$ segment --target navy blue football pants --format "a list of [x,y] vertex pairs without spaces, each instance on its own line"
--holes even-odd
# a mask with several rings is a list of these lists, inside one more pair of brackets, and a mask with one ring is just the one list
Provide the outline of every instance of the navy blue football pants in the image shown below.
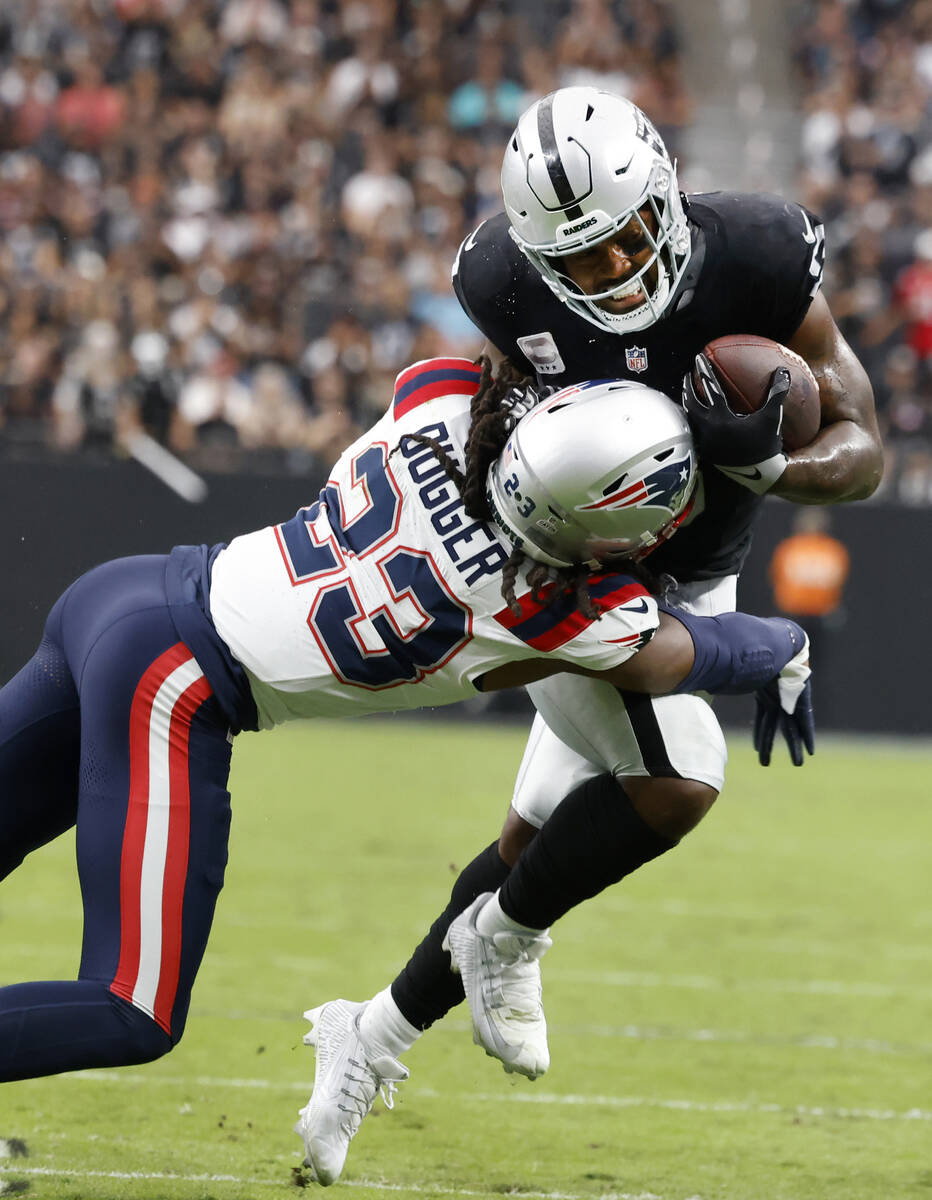
[[[28,853],[74,826],[84,915],[83,947],[77,981],[19,983],[0,987],[0,1082],[70,1070],[145,1062],[164,1054],[179,1040],[185,1024],[193,982],[204,951],[226,863],[230,813],[227,785],[231,748],[228,725],[201,669],[175,630],[166,601],[164,556],[146,556],[107,562],[76,581],[53,606],[37,653],[0,692],[0,880],[17,867]],[[2,947],[9,933],[0,933],[0,983],[8,985],[15,966]]]

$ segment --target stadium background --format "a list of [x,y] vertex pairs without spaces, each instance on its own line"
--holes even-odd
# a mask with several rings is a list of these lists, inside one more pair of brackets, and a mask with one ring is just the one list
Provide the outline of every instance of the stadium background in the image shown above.
[[[226,540],[237,531],[288,515],[315,492],[337,452],[385,408],[398,369],[433,354],[475,354],[480,341],[454,300],[448,277],[459,240],[499,206],[500,149],[519,112],[536,97],[566,83],[593,82],[629,96],[653,117],[678,161],[685,191],[732,187],[772,189],[802,200],[827,219],[829,304],[872,377],[887,448],[885,483],[869,503],[833,511],[833,529],[852,555],[852,574],[818,685],[822,728],[929,732],[923,679],[907,679],[902,665],[929,658],[928,622],[913,618],[916,599],[932,594],[932,425],[932,4],[927,0],[825,0],[774,6],[751,0],[702,5],[658,0],[358,0],[9,0],[0,16],[0,505],[0,572],[5,582],[0,675],[6,678],[33,649],[47,606],[77,572],[113,554],[164,550],[174,542]],[[771,550],[792,522],[791,506],[770,500],[742,584],[742,604],[755,612],[773,609],[765,572]],[[136,461],[141,432],[195,470],[207,483],[206,500],[187,503]],[[738,704],[721,708],[726,719],[743,720]]]
[[[596,78],[642,103],[664,130],[687,188],[771,187],[804,200],[827,217],[830,303],[873,375],[890,464],[880,496],[831,513],[852,558],[845,613],[819,684],[820,727],[926,731],[932,468],[929,431],[932,9],[928,0],[772,4],[772,0],[634,1],[300,0],[5,0],[0,7],[0,550],[0,680],[30,652],[49,603],[78,571],[107,556],[220,537],[290,513],[314,491],[338,447],[386,403],[396,368],[423,354],[476,351],[447,284],[458,239],[497,206],[500,147],[519,108],[559,83]],[[564,918],[544,966],[554,1063],[546,1079],[525,1087],[473,1047],[461,1008],[415,1046],[394,1113],[376,1107],[353,1145],[340,1193],[358,1199],[521,1196],[592,1200],[929,1200],[930,1046],[929,744],[825,737],[802,772],[782,758],[761,771],[744,734],[731,738],[728,788],[685,846]],[[314,1076],[300,1012],[330,996],[369,996],[395,974],[461,866],[498,829],[524,739],[522,724],[436,720],[321,723],[238,740],[234,762],[235,816],[226,882],[183,1043],[158,1064],[15,1083],[0,1096],[0,1193],[64,1200],[257,1200],[306,1182],[292,1125]],[[82,918],[71,835],[29,856],[0,893],[0,980],[70,978],[76,969]],[[128,453],[140,427],[203,475],[209,490],[202,503],[185,502]],[[748,607],[770,611],[766,563],[794,510],[769,500],[741,588]]]

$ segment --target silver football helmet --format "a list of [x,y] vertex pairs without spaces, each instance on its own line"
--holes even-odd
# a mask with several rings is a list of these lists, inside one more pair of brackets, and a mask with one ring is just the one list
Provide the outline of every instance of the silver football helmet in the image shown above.
[[631,380],[600,380],[567,387],[549,397],[519,421],[487,476],[487,496],[495,520],[515,545],[531,557],[557,568],[582,563],[594,568],[618,556],[641,557],[667,538],[689,513],[698,475],[693,439],[682,408],[660,392]]
[[[561,89],[536,102],[522,115],[506,149],[502,171],[502,190],[513,239],[558,298],[584,319],[610,332],[625,334],[649,327],[663,315],[690,261],[691,241],[673,164],[656,129],[643,112],[625,98],[591,87],[575,86]],[[649,260],[635,275],[614,288],[594,294],[585,294],[561,268],[560,257],[586,249],[610,236],[633,219],[640,225],[653,251]],[[599,301],[631,295],[643,287],[645,300],[628,311],[614,315],[600,306]],[[652,233],[638,211],[647,207],[652,211],[657,229]],[[646,279],[656,263],[657,279],[649,289]]]

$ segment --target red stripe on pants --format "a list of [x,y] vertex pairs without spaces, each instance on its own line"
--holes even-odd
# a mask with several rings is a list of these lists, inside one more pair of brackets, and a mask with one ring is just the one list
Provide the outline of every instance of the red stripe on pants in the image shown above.
[[[121,858],[120,898],[121,940],[119,962],[110,990],[132,1004],[140,969],[142,910],[142,880],[150,802],[150,758],[154,699],[168,678],[180,667],[194,660],[187,646],[179,642],[157,658],[144,673],[136,688],[131,705],[129,727],[129,795]],[[201,676],[176,700],[169,718],[169,843],[162,886],[162,902],[164,910],[167,883],[169,894],[179,889],[179,881],[172,861],[177,859],[179,838],[183,849],[183,869],[180,877],[180,895],[175,905],[178,913],[174,938],[180,948],[180,914],[186,870],[189,823],[189,792],[187,778],[188,747],[191,716],[205,696],[190,708],[184,703],[188,693],[206,685],[206,695],[210,694],[209,686]],[[180,833],[172,831],[177,819],[174,792],[178,770],[171,766],[176,755],[172,745],[176,710],[180,712],[176,741],[183,745],[184,785],[181,803],[183,815]],[[180,949],[174,959],[175,972],[172,999],[177,989],[177,967]],[[169,1033],[168,1022],[159,1022]]]
[[162,951],[160,975],[154,1010],[155,1020],[167,1033],[171,1033],[171,1016],[179,983],[182,940],[182,924],[185,883],[187,874],[190,824],[189,750],[191,721],[198,708],[212,693],[207,679],[203,676],[190,686],[180,697],[173,710],[169,735],[170,813],[169,833],[162,899]]

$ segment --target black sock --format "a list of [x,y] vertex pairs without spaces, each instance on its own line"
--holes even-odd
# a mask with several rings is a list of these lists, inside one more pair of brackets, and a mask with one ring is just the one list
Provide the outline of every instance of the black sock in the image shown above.
[[644,822],[615,778],[608,774],[590,778],[570,792],[549,817],[500,888],[499,903],[507,916],[531,928],[544,929],[574,907],[673,847],[677,843],[655,832]]
[[449,954],[442,949],[441,943],[452,921],[483,892],[497,890],[508,876],[509,868],[499,855],[497,840],[480,853],[460,874],[454,884],[449,905],[437,919],[391,986],[392,996],[405,1018],[418,1029],[425,1029],[465,999],[461,977],[451,971]]

